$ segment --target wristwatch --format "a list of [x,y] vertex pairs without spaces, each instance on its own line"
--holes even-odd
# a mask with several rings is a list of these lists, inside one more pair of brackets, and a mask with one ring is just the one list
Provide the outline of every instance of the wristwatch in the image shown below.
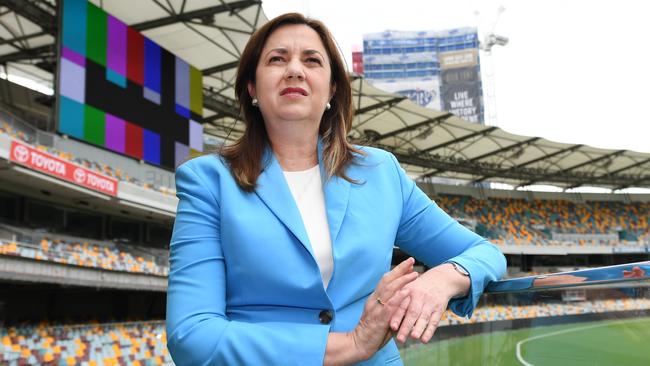
[[459,264],[453,261],[449,261],[446,263],[450,263],[458,273],[466,277],[469,277],[470,275],[468,271],[463,267]]

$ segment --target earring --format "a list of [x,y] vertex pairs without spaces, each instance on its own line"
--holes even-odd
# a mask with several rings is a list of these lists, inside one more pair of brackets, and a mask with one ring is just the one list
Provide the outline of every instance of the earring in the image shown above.
[[257,98],[252,98],[251,104],[253,105],[251,106],[258,107],[259,105],[259,103]]
[[325,104],[327,105],[325,106],[326,110],[330,110],[331,109],[331,105],[329,102]]

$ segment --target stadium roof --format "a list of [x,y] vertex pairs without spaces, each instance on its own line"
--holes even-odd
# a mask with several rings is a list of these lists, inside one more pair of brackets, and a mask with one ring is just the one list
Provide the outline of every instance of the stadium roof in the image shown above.
[[423,108],[402,97],[380,91],[357,77],[353,84],[357,103],[357,112],[352,137],[358,141],[382,147],[393,152],[404,166],[413,174],[420,177],[436,176],[462,179],[474,182],[495,181],[520,186],[536,184],[552,184],[567,188],[572,188],[586,185],[620,189],[631,187],[650,186],[650,154],[631,151],[602,149],[579,144],[558,143],[541,138],[511,134],[496,127],[470,123],[448,113]]
[[[521,186],[536,184],[552,184],[567,188],[589,185],[618,189],[630,187],[650,187],[650,154],[621,150],[600,149],[579,144],[556,143],[542,138],[514,135],[495,127],[469,123],[453,115],[420,107],[403,97],[378,90],[358,76],[352,76],[356,115],[351,136],[354,142],[382,147],[393,152],[411,174],[423,178],[432,176],[462,179],[475,182],[496,181]],[[260,0],[221,1],[209,0],[140,0],[135,7],[133,0],[91,0],[96,4],[203,71],[205,132],[225,139],[234,139],[242,132],[233,90],[234,74],[241,51],[252,32],[267,20],[262,10]],[[11,73],[52,84],[56,61],[55,40],[58,26],[56,0],[0,0],[0,64],[7,65]]]

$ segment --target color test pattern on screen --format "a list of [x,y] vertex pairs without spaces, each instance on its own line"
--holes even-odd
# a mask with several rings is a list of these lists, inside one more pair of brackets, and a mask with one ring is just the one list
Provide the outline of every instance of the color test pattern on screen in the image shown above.
[[200,71],[103,10],[84,0],[65,0],[63,4],[58,101],[58,132],[156,165],[172,169],[188,157],[191,150],[202,151],[202,76]]

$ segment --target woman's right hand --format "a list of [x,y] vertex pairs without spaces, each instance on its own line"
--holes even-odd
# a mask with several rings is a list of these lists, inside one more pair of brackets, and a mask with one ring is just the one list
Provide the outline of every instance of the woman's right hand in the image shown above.
[[409,291],[403,287],[414,280],[418,277],[418,273],[413,271],[414,259],[408,258],[382,277],[375,290],[369,297],[364,307],[364,311],[358,324],[352,333],[355,347],[364,361],[371,357],[391,339],[392,333],[388,323],[392,315],[398,308],[403,300],[408,297]]

